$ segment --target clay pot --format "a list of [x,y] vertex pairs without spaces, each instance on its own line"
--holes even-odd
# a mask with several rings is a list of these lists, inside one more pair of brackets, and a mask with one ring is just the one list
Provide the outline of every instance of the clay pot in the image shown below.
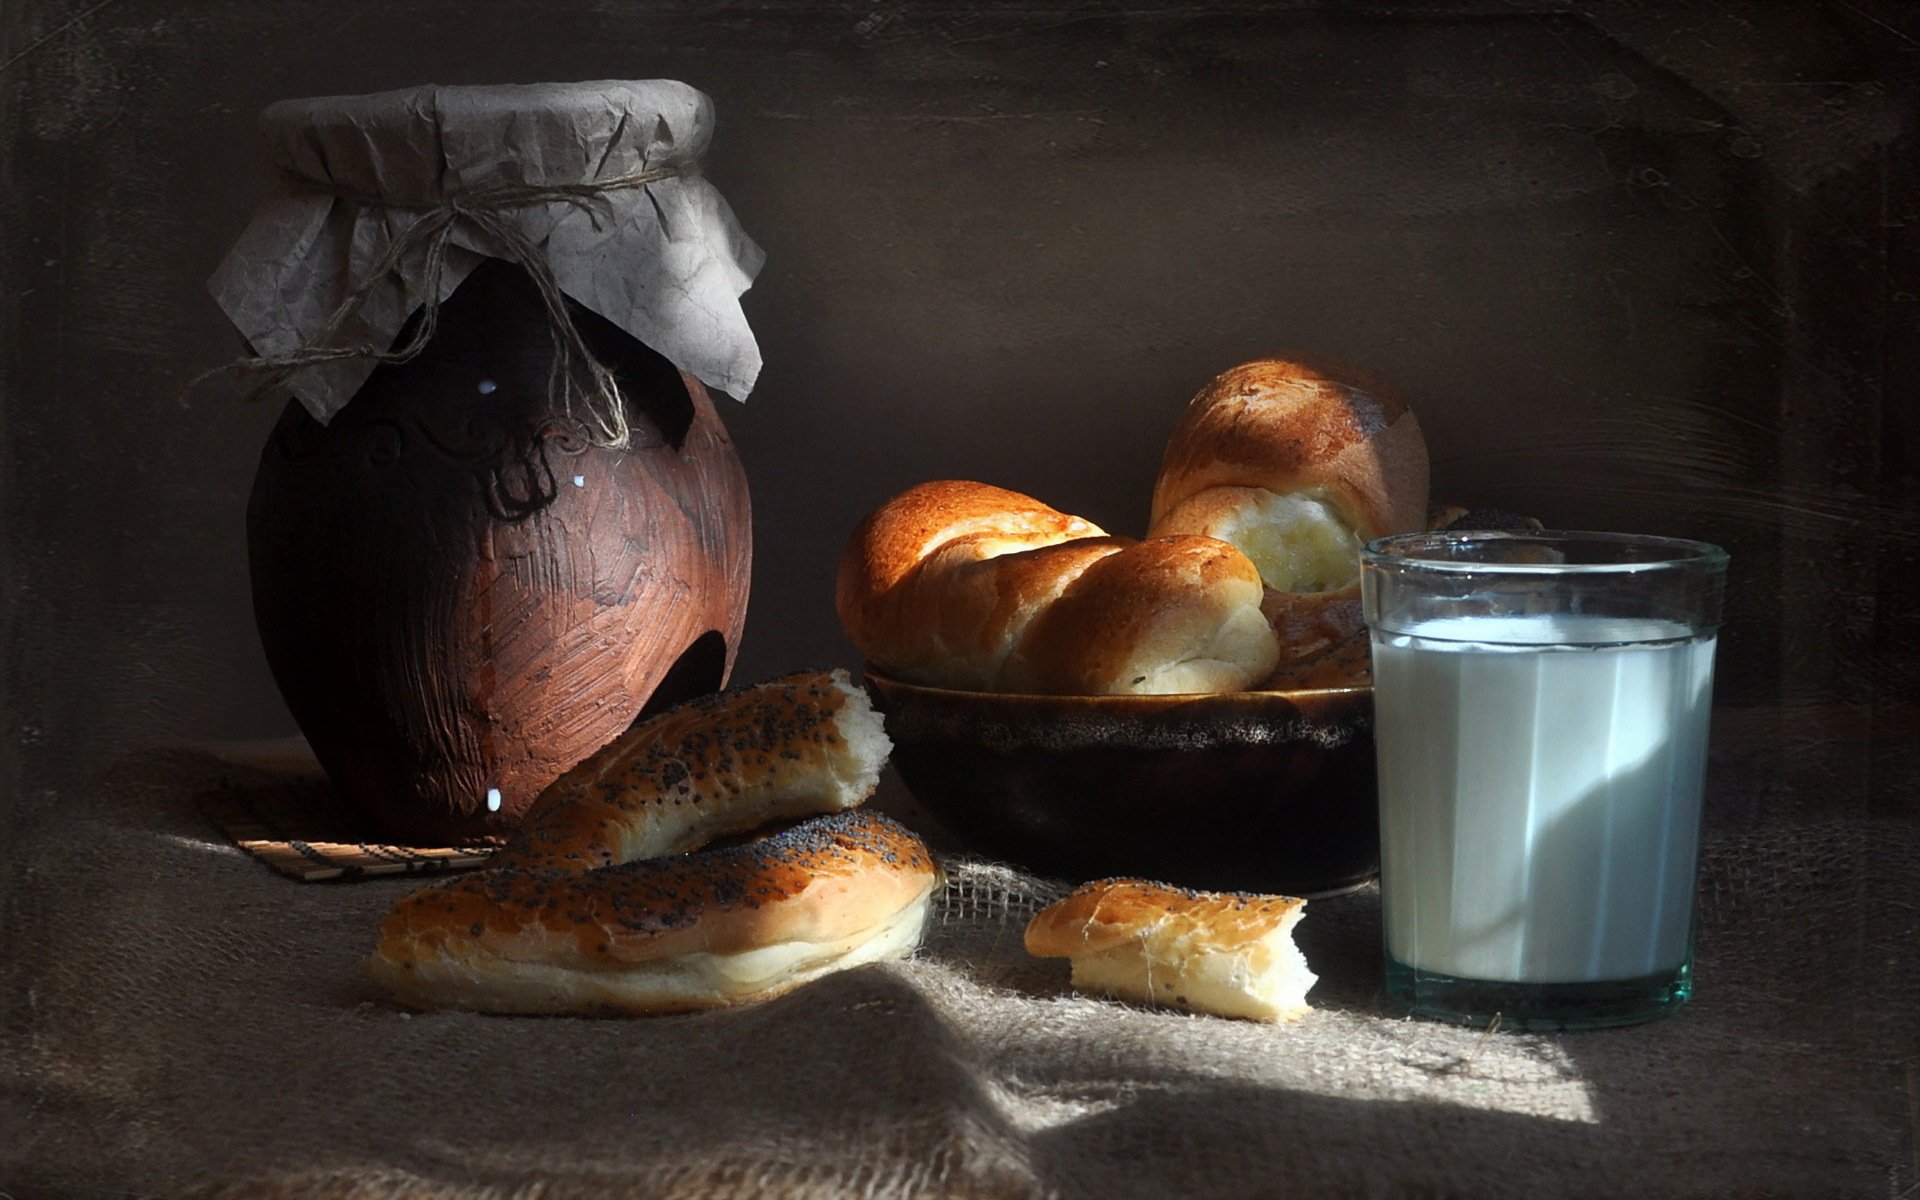
[[380,368],[327,427],[290,402],[263,452],[247,515],[254,607],[267,659],[288,706],[337,789],[403,837],[446,839],[505,830],[553,778],[614,737],[644,711],[721,687],[731,669],[748,597],[751,532],[746,477],[704,386],[610,324],[576,305],[573,317],[594,354],[615,370],[627,397],[633,442],[626,450],[600,448],[547,397],[552,345],[538,297],[521,268],[493,259],[476,270],[442,307],[437,335],[412,362]]
[[1348,890],[1374,878],[1380,854],[1371,686],[1331,669],[1325,681],[1285,690],[1158,696],[1069,696],[968,692],[904,683],[868,669],[866,679],[895,745],[890,761],[911,794],[970,849],[1048,876],[1076,881],[1118,876],[1142,877],[1189,887],[1317,896]]

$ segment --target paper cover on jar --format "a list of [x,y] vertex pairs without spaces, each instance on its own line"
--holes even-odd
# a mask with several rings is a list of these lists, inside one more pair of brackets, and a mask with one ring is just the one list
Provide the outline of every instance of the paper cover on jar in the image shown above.
[[[448,222],[436,289],[443,301],[486,256],[517,261],[532,247],[561,291],[711,386],[744,400],[762,366],[759,350],[738,301],[765,258],[698,167],[713,132],[714,109],[707,95],[674,80],[467,87],[426,86],[365,96],[287,100],[268,106],[260,120],[276,178],[271,191],[208,284],[216,301],[263,359],[298,356],[334,320],[328,345],[386,350],[423,302],[436,270],[429,240],[407,232],[427,217]],[[373,357],[357,356],[301,364],[286,382],[311,414],[323,423],[344,406],[379,363]],[[379,279],[369,279],[396,252],[398,258]]]

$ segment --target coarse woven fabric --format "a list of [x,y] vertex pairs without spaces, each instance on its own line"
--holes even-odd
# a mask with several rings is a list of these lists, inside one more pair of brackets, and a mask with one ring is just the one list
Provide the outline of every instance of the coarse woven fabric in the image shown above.
[[[407,1014],[386,1004],[356,970],[388,905],[417,880],[304,885],[280,877],[221,840],[194,807],[194,793],[219,782],[270,783],[269,770],[178,750],[139,756],[111,770],[99,790],[12,834],[0,979],[0,1190],[13,1197],[129,1195],[431,1197],[1088,1196],[1914,1196],[1920,1021],[1911,990],[1920,958],[1920,821],[1775,803],[1766,818],[1708,830],[1695,1003],[1652,1026],[1574,1035],[1491,1033],[1397,1018],[1379,1001],[1378,898],[1371,890],[1311,903],[1298,935],[1321,980],[1305,1022],[1270,1026],[1152,1011],[1071,995],[1063,962],[1029,960],[1020,946],[1025,918],[1063,889],[1002,866],[949,855],[950,882],[926,945],[914,960],[847,971],[766,1005],[638,1021]],[[1716,794],[1772,785],[1773,774],[1715,763]],[[910,799],[890,789],[876,802],[917,823]]]

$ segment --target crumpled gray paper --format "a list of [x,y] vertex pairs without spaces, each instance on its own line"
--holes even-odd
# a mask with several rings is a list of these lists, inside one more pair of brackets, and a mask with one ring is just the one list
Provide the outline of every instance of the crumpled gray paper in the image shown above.
[[[696,172],[715,125],[712,101],[699,90],[672,80],[468,87],[425,86],[373,95],[289,100],[269,105],[260,118],[276,180],[272,189],[209,283],[214,298],[259,355],[275,359],[301,350],[415,219],[455,197],[501,188],[588,184],[666,167],[685,173],[638,187],[603,192],[584,202],[551,199],[499,213],[542,249],[560,290],[709,385],[744,401],[758,375],[762,357],[738,301],[765,260],[716,189]],[[332,342],[385,350],[424,300],[425,256],[417,246],[373,291]],[[296,396],[322,424],[347,403],[378,364],[368,357],[302,366],[288,381]],[[439,290],[443,301],[485,257],[513,257],[462,218],[451,235]]]

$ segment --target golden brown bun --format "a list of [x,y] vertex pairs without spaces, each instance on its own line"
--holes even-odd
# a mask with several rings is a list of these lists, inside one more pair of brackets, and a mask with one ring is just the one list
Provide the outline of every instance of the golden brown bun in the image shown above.
[[842,613],[849,634],[869,662],[902,679],[967,690],[1005,690],[1005,666],[1036,617],[1094,562],[1119,553],[1132,543],[1120,538],[1089,537],[991,557],[979,556],[999,535],[969,535],[941,545],[896,587],[885,604],[864,606],[873,619],[864,625]]
[[[919,939],[938,872],[921,841],[891,821],[852,810],[872,792],[891,745],[864,692],[838,672],[799,675],[691,702],[638,725],[561,778],[537,799],[517,837],[479,873],[413,893],[394,904],[366,970],[408,1005],[526,1013],[683,1011],[769,997],[830,971],[909,953]],[[697,850],[714,838],[800,815],[812,818],[784,832],[723,849]]]
[[1196,534],[1224,539],[1248,554],[1259,569],[1268,592],[1262,606],[1282,642],[1282,666],[1326,653],[1359,636],[1363,627],[1358,580],[1358,550],[1372,538],[1426,527],[1429,469],[1424,439],[1412,412],[1383,388],[1348,382],[1295,362],[1264,360],[1241,365],[1217,377],[1190,402],[1165,452],[1152,503],[1149,535]]
[[1310,1010],[1304,998],[1316,979],[1293,943],[1290,932],[1302,915],[1305,900],[1278,896],[1190,891],[1142,880],[1112,879],[1088,883],[1036,914],[1026,929],[1025,943],[1030,955],[1071,958],[1074,987],[1138,1002],[1218,1015],[1263,1020],[1295,1020]]
[[836,598],[843,621],[864,625],[876,622],[876,611],[889,603],[893,592],[935,550],[945,544],[971,538],[976,559],[1105,534],[1095,524],[1060,512],[1019,493],[970,481],[932,481],[909,488],[867,516],[850,537],[839,565]]
[[771,822],[853,807],[872,794],[892,745],[864,690],[853,685],[844,670],[794,676],[695,700],[634,726],[556,780],[534,802],[513,839],[489,860],[492,868],[529,867],[582,871],[598,866],[687,851],[727,834],[744,832]]
[[1189,404],[1165,451],[1152,503],[1151,523],[1157,527],[1171,511],[1208,489],[1219,487],[1259,488],[1279,494],[1324,491],[1327,500],[1364,539],[1423,529],[1426,521],[1429,469],[1424,438],[1411,411],[1379,385],[1367,390],[1298,363],[1262,359],[1236,367],[1215,378]]
[[710,1008],[772,997],[830,971],[909,953],[920,937],[939,873],[920,839],[881,815],[854,810],[811,819],[776,835],[723,849],[643,860],[579,874],[537,870],[487,870],[413,893],[393,906],[366,970],[408,1006],[520,1013],[661,1013]]
[[961,689],[1078,694],[1137,694],[1240,689],[1273,669],[1278,645],[1258,614],[1261,592],[1257,570],[1233,547],[1205,538],[1160,539],[1142,543],[1106,536],[1097,526],[1010,491],[978,483],[943,481],[914,486],[861,521],[843,552],[836,581],[836,607],[847,633],[870,664],[902,680]]
[[1167,537],[1147,540],[1090,563],[1033,622],[1000,675],[1006,690],[1074,694],[1182,694],[1240,690],[1272,670],[1278,648],[1259,608],[1263,593],[1258,573],[1246,557],[1224,542],[1208,537]]

